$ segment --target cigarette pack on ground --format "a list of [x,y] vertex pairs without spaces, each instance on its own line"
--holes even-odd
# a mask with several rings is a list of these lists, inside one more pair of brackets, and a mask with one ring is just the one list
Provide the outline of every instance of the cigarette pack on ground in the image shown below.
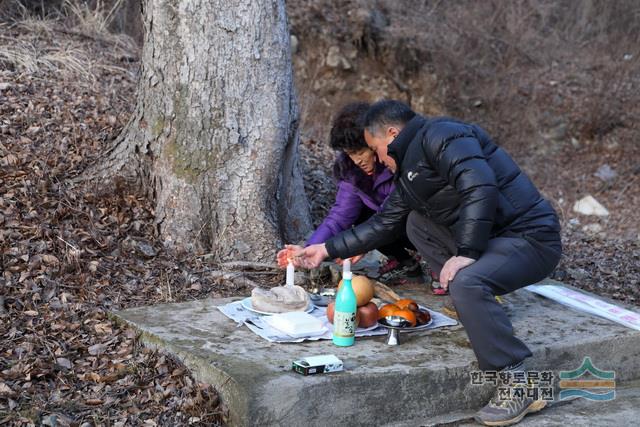
[[309,375],[332,372],[343,371],[343,362],[334,355],[321,355],[319,356],[313,356],[294,361],[291,368],[296,372],[305,375]]

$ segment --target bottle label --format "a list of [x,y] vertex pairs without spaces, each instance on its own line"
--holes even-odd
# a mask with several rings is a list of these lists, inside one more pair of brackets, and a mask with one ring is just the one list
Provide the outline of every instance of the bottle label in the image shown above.
[[352,312],[345,312],[335,311],[334,316],[334,330],[333,332],[334,336],[345,338],[349,338],[355,336],[355,331],[356,327],[355,323],[356,319],[356,313]]

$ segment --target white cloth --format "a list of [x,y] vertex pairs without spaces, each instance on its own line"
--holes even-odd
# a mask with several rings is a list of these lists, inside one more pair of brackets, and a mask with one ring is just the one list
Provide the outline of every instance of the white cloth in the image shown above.
[[524,288],[530,291],[538,294],[570,307],[601,317],[608,319],[633,329],[640,330],[640,314],[606,302],[594,296],[557,285],[531,285]]
[[[263,319],[264,316],[253,312],[245,308],[239,300],[222,306],[217,307],[223,314],[236,322],[240,326],[245,325],[252,331],[261,337],[268,341],[281,343],[296,342],[302,342],[308,340],[332,339],[332,326],[328,321],[326,314],[326,307],[315,307],[310,314],[321,319],[325,324],[327,330],[326,334],[308,337],[294,338],[268,325]],[[453,326],[457,324],[457,321],[438,312],[429,310],[433,320],[433,322],[423,330],[433,329],[446,326]],[[364,329],[358,328],[356,331],[356,337],[372,336],[383,335],[387,334],[387,329],[379,325],[376,329]]]

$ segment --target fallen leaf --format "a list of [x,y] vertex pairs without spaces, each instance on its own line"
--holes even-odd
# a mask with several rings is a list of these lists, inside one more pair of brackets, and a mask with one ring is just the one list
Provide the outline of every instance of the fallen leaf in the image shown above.
[[107,346],[103,344],[99,343],[91,346],[88,349],[89,354],[94,355],[92,356],[103,354],[107,348]]
[[67,369],[71,369],[72,368],[72,364],[70,360],[66,358],[57,358],[56,361],[57,364]]
[[0,395],[5,396],[11,396],[15,395],[15,393],[8,385],[3,382],[1,382],[0,385]]
[[60,262],[58,258],[56,256],[48,254],[46,254],[41,256],[41,258],[44,263],[50,265],[58,265]]

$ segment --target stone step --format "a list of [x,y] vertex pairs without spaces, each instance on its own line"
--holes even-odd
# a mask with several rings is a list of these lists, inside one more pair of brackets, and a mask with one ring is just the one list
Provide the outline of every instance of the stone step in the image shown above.
[[[462,326],[403,334],[400,346],[387,346],[385,337],[362,338],[352,347],[340,349],[327,340],[290,344],[274,344],[261,339],[244,326],[239,327],[215,308],[233,299],[211,299],[130,309],[114,313],[116,317],[140,329],[144,343],[171,353],[181,359],[197,379],[215,385],[228,409],[230,425],[322,426],[339,424],[350,425],[392,425],[419,419],[425,422],[448,414],[476,410],[489,400],[493,388],[489,383],[481,386],[471,384],[470,373],[478,367]],[[615,370],[617,382],[640,378],[640,360],[637,356],[640,345],[640,333],[609,321],[573,310],[524,290],[520,290],[505,297],[505,306],[518,336],[528,343],[534,354],[534,368],[542,370],[572,370],[578,368],[587,355],[600,370]],[[345,372],[304,377],[291,371],[291,362],[302,357],[333,353],[345,362]],[[425,286],[411,285],[393,288],[401,295],[413,298],[435,310],[440,310],[443,300],[428,293]]]
[[[527,415],[518,425],[518,427],[549,427],[578,425],[579,426],[601,427],[626,426],[637,425],[637,420],[640,413],[640,382],[636,380],[616,387],[616,395],[613,401],[597,401],[579,398],[555,403],[539,412]],[[405,422],[389,424],[383,427],[471,427],[480,425],[473,420],[474,410],[464,412],[457,412],[431,418],[427,421],[420,419]]]

